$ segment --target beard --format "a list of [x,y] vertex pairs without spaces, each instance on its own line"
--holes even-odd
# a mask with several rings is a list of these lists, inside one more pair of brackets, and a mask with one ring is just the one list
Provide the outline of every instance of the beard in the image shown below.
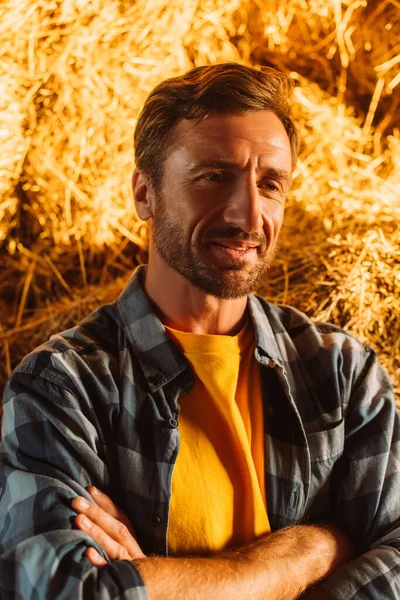
[[[161,257],[170,267],[195,286],[204,292],[221,299],[236,299],[247,295],[256,289],[263,276],[270,266],[277,252],[278,244],[271,249],[267,250],[267,241],[264,234],[254,233],[247,234],[237,227],[231,226],[216,228],[207,230],[200,245],[200,254],[190,245],[185,244],[185,232],[181,222],[177,219],[168,214],[162,198],[158,196],[156,209],[150,224],[150,229],[155,247]],[[202,258],[202,253],[206,251],[208,241],[219,237],[245,242],[249,241],[258,243],[257,251],[258,259],[255,264],[250,264],[246,261],[237,260],[226,262],[222,268],[212,264],[207,264]]]

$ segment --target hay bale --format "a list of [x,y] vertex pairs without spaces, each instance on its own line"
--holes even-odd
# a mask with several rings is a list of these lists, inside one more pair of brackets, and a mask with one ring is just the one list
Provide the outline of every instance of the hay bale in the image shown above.
[[[105,290],[118,276],[127,277],[133,265],[146,259],[147,229],[137,220],[130,191],[130,175],[133,168],[132,137],[137,116],[144,98],[157,82],[196,65],[232,59],[257,64],[273,62],[291,71],[298,84],[296,116],[304,140],[283,231],[281,254],[259,290],[272,300],[294,304],[317,318],[328,319],[345,326],[378,349],[400,393],[399,345],[399,236],[397,229],[400,208],[398,163],[400,156],[399,114],[396,108],[400,98],[397,40],[400,33],[400,6],[393,0],[375,3],[370,0],[321,1],[287,0],[278,4],[269,0],[139,0],[133,4],[118,0],[22,0],[4,0],[0,9],[1,78],[8,93],[4,114],[16,126],[7,138],[11,161],[5,173],[1,205],[4,270],[0,278],[2,372],[9,372],[23,354],[51,332],[73,322],[85,307],[82,296],[103,301]],[[18,197],[13,191],[18,180]]]
[[[400,61],[398,43],[400,32],[400,8],[397,0],[386,0],[378,3],[371,0],[343,0],[339,2],[332,0],[315,0],[308,2],[301,0],[287,0],[278,4],[270,0],[249,0],[242,4],[238,16],[239,26],[237,44],[240,51],[250,62],[261,63],[270,60],[291,70],[295,70],[310,80],[318,83],[323,90],[356,108],[358,114],[366,116],[369,111],[372,97],[376,103],[375,109],[370,113],[371,122],[376,115],[375,123],[383,131],[392,125],[399,126],[400,118],[397,109],[400,99]],[[246,20],[246,26],[240,26]]]
[[[148,40],[145,31],[149,24],[147,4],[138,2],[124,11],[120,2],[81,4],[78,12],[70,4],[59,2],[58,7],[44,28],[39,26],[35,39],[38,54],[46,56],[55,45],[56,51],[34,100],[36,108],[36,124],[24,174],[24,186],[30,205],[28,209],[39,222],[43,237],[54,241],[57,246],[64,246],[85,237],[98,247],[113,243],[120,238],[119,229],[123,223],[132,225],[132,235],[138,244],[140,239],[135,233],[135,212],[130,189],[130,176],[132,169],[132,134],[138,109],[148,91],[164,69],[176,69],[183,65],[178,53],[172,49],[169,55],[155,47],[149,57]],[[39,3],[35,14],[43,24],[40,13],[47,11],[46,3]],[[154,24],[155,29],[163,25],[162,15]],[[160,12],[165,7],[160,3]]]
[[0,138],[1,148],[0,171],[0,247],[17,223],[17,213],[19,202],[15,192],[15,187],[21,176],[22,168],[29,145],[29,135],[26,135],[26,113],[21,96],[21,75],[17,66],[4,59],[0,59]]

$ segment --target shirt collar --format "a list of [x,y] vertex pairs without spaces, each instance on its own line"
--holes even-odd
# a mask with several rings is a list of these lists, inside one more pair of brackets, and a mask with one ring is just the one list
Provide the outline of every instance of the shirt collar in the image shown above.
[[283,364],[282,356],[279,350],[276,340],[277,333],[283,332],[282,326],[272,314],[270,305],[264,300],[253,294],[248,295],[248,305],[249,313],[251,317],[255,333],[256,355],[257,359],[264,363],[269,363],[272,367],[275,362]]
[[154,392],[174,379],[181,374],[180,383],[186,392],[193,385],[193,376],[186,360],[169,337],[163,325],[154,312],[154,308],[144,291],[140,283],[140,277],[144,277],[147,269],[146,264],[137,267],[117,301],[116,306],[123,328],[126,337],[139,363],[151,392]]
[[[140,283],[140,279],[145,277],[147,265],[137,267],[117,301],[116,306],[126,336],[145,376],[151,393],[155,391],[180,375],[180,382],[185,391],[189,391],[193,383],[193,376],[187,361],[170,338],[161,322],[155,313],[152,305]],[[256,358],[264,363],[277,361],[282,365],[282,360],[267,313],[270,313],[269,304],[251,293],[248,298],[248,305],[255,332],[256,352]]]

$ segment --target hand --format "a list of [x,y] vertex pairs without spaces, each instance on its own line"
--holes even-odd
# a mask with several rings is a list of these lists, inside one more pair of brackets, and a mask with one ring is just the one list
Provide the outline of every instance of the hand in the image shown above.
[[[72,507],[78,514],[75,518],[75,526],[89,535],[105,552],[111,560],[133,560],[146,557],[141,550],[135,538],[135,534],[127,516],[118,508],[108,496],[92,486],[87,489],[95,503],[88,502],[85,498],[78,496],[72,500]],[[108,563],[95,548],[88,548],[85,553],[86,556],[95,567],[102,567]]]

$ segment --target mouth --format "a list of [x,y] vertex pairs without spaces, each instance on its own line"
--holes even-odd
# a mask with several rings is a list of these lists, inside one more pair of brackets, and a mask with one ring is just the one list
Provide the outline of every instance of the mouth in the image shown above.
[[257,261],[258,251],[258,244],[254,242],[248,242],[229,240],[221,240],[215,241],[210,241],[210,248],[215,257],[218,261],[222,261],[222,263],[231,262],[238,263],[253,263]]
[[231,240],[215,240],[210,243],[230,250],[246,253],[248,251],[256,249],[259,245],[259,244],[255,242],[247,242]]

